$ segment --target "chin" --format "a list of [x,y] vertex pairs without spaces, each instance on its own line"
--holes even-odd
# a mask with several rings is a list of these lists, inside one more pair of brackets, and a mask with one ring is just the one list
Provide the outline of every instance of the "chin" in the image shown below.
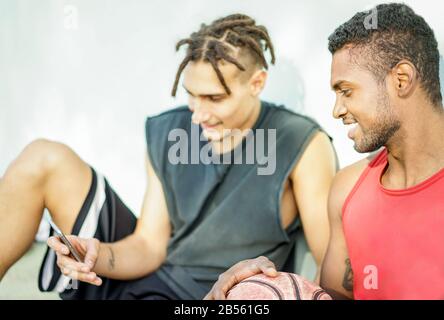
[[354,139],[354,144],[353,148],[359,153],[367,153],[368,147],[365,142],[357,138]]
[[355,141],[354,148],[358,153],[370,153],[379,150],[385,144],[381,143],[375,143],[378,141],[371,141],[366,143],[361,141],[361,143],[358,142],[360,141]]
[[203,134],[206,139],[210,141],[215,142],[222,140],[222,139],[221,135],[217,132],[210,132],[204,131]]
[[355,143],[354,146],[355,151],[359,153],[365,153],[369,151],[367,151]]

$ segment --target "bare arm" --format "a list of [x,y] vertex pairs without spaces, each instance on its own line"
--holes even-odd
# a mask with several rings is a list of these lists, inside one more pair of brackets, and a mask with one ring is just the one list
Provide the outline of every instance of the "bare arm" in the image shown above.
[[113,279],[126,280],[139,278],[158,269],[165,259],[168,242],[170,238],[171,230],[167,207],[161,183],[154,171],[147,156],[146,163],[148,184],[144,199],[141,213],[134,232],[130,235],[119,241],[112,243],[102,243],[95,239],[82,239],[75,236],[67,236],[73,245],[77,247],[84,257],[85,263],[79,263],[70,257],[68,249],[56,238],[50,238],[47,244],[57,252],[57,263],[63,273],[69,277],[97,285],[101,285],[101,279],[96,276],[99,275]]
[[348,195],[357,181],[362,171],[369,161],[365,159],[357,163],[340,171],[335,178],[331,188],[328,202],[328,206],[330,225],[330,237],[328,249],[322,266],[320,286],[325,290],[335,299],[353,299],[353,274],[351,266],[345,237],[342,222],[342,211],[343,205]]
[[146,163],[148,180],[148,184],[143,203],[141,214],[138,220],[134,233],[127,237],[115,243],[102,243],[100,247],[98,259],[94,270],[97,274],[111,278],[123,280],[138,278],[148,274],[156,270],[163,262],[166,256],[167,245],[170,238],[171,228],[165,198],[160,180],[157,177],[147,156]]
[[313,255],[318,266],[321,265],[328,245],[329,235],[329,226],[327,208],[327,203],[330,187],[336,172],[336,158],[334,150],[328,136],[322,132],[318,132],[312,139],[292,173],[293,189],[298,208],[308,245]]

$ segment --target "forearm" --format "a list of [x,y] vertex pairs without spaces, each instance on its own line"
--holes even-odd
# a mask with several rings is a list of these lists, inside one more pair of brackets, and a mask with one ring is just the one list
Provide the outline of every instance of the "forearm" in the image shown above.
[[[320,285],[333,299],[338,300],[353,299],[353,276],[352,271],[350,266],[348,264],[348,268],[343,268],[339,262],[335,260],[329,259],[328,252],[321,270]],[[348,259],[346,259],[346,264]]]
[[141,237],[136,234],[133,234],[119,241],[112,243],[101,243],[100,246],[98,257],[94,270],[99,276],[121,280],[128,280],[140,278],[158,269],[163,262],[164,258],[164,254],[157,253],[151,248],[146,243]]

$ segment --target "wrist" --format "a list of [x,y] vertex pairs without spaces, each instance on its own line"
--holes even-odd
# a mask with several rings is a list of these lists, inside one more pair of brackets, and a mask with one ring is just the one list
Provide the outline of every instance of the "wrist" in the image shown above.
[[104,243],[99,241],[99,243],[97,251],[97,259],[93,269],[91,270],[94,272],[98,275],[103,275],[106,269],[104,266],[108,258],[107,255],[107,246],[110,244]]

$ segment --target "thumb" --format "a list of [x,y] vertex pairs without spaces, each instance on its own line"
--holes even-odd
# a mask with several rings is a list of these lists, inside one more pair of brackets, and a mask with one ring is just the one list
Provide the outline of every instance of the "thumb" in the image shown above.
[[268,276],[272,277],[276,277],[278,275],[278,271],[273,267],[265,267],[267,268],[263,269],[263,273]]
[[98,257],[98,253],[99,241],[95,239],[89,239],[85,241],[86,252],[84,262],[88,267],[92,270],[96,263],[97,257]]

